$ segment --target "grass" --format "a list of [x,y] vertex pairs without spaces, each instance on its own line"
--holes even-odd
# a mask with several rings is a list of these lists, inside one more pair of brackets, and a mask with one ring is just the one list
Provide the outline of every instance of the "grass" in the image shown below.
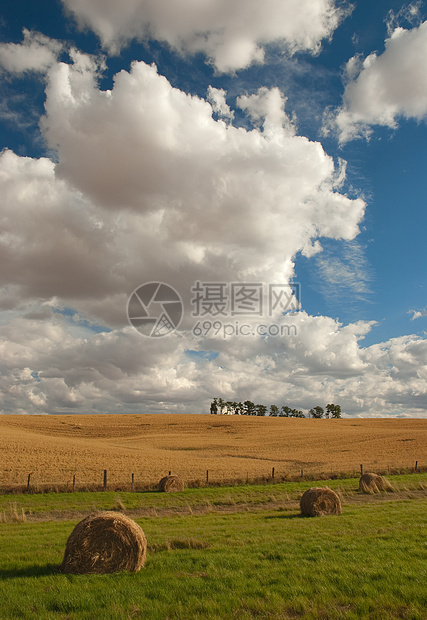
[[[148,620],[167,619],[232,619],[265,618],[271,619],[304,618],[315,620],[354,619],[358,618],[424,620],[427,616],[427,591],[426,498],[402,499],[399,493],[388,494],[386,503],[378,499],[354,503],[355,480],[329,482],[340,485],[343,493],[349,492],[340,516],[317,518],[299,518],[297,508],[269,507],[268,495],[284,493],[299,495],[310,483],[293,486],[286,485],[209,489],[188,489],[182,494],[173,495],[153,493],[120,495],[125,505],[135,502],[148,502],[153,510],[208,502],[213,506],[228,506],[234,511],[242,501],[247,511],[191,513],[168,516],[134,517],[144,530],[149,544],[147,564],[139,573],[82,576],[62,575],[55,569],[61,562],[67,538],[78,520],[0,523],[1,554],[0,559],[0,617],[4,620],[23,618],[74,620],[143,618]],[[16,503],[27,502],[25,510],[53,511],[54,501],[62,501],[63,510],[82,506],[91,497],[90,509],[108,507],[116,501],[115,494],[94,494],[20,495]],[[391,481],[402,488],[411,483],[421,485],[427,480],[421,473],[417,481],[412,477]]]
[[[57,519],[98,509],[112,510],[110,509],[133,511],[153,514],[168,510],[182,512],[193,510],[215,510],[227,507],[257,507],[294,503],[298,501],[301,493],[312,486],[328,486],[344,496],[355,494],[358,488],[358,478],[293,482],[258,485],[245,485],[233,487],[187,488],[181,493],[167,493],[151,492],[135,493],[124,491],[26,494],[14,495],[0,495],[0,521],[16,521],[40,517],[44,519],[45,513],[51,513],[49,517]],[[387,477],[398,492],[416,490],[427,487],[427,471],[426,473],[399,475]]]

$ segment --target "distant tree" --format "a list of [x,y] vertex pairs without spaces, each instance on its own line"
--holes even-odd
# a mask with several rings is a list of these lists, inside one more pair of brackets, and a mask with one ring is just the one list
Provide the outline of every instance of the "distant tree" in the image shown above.
[[231,401],[226,401],[224,404],[225,409],[228,414],[232,414],[234,413],[233,406],[233,402]]
[[259,416],[265,416],[267,413],[267,408],[266,406],[261,404],[257,404],[255,408],[256,410],[256,415]]
[[290,415],[290,417],[301,418],[305,418],[303,411],[295,409],[292,409]]
[[237,415],[241,415],[243,414],[244,406],[242,402],[237,402],[239,403],[235,403],[235,414]]
[[246,400],[248,401],[244,401],[244,415],[256,415],[256,410],[255,405],[252,401]]
[[273,417],[277,417],[279,414],[279,408],[275,405],[274,404],[270,406],[270,409],[269,416]]
[[223,412],[223,410],[225,406],[225,402],[222,398],[218,398],[218,411],[221,415]]
[[282,406],[281,409],[280,413],[280,417],[289,417],[292,411],[292,410],[290,407],[286,406]]
[[315,407],[309,410],[309,416],[313,418],[322,418],[324,413],[324,409],[322,407],[318,406]]
[[210,413],[213,414],[217,414],[218,412],[218,405],[217,400],[215,397],[210,406]]
[[339,419],[342,417],[341,414],[341,409],[340,405],[335,405],[335,409],[332,413],[332,417],[338,419]]
[[326,409],[327,417],[335,418],[337,419],[341,418],[341,409],[340,405],[331,404],[327,404]]

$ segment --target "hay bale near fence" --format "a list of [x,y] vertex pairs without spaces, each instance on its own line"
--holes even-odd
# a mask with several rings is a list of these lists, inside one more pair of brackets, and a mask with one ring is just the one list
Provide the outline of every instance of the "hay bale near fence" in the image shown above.
[[337,494],[328,487],[312,487],[304,493],[300,501],[301,514],[304,516],[313,516],[334,515],[342,513],[341,501]]
[[131,519],[121,513],[102,511],[90,515],[78,523],[68,538],[63,561],[59,569],[64,573],[79,574],[95,573],[100,574],[127,571],[138,572],[145,563],[147,543],[144,533],[140,526]]
[[364,474],[360,477],[359,484],[359,490],[367,494],[372,494],[392,490],[392,486],[389,481],[385,478],[377,474],[369,472]]
[[159,490],[163,492],[179,492],[184,490],[184,482],[177,476],[173,475],[169,475],[162,478],[159,483]]

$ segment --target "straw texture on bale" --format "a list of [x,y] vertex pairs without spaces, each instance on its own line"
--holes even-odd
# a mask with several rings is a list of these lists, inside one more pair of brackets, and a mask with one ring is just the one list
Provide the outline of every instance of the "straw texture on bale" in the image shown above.
[[341,503],[340,499],[336,493],[328,487],[312,487],[304,493],[300,501],[300,508],[303,516],[312,516],[333,515],[342,513]]
[[170,475],[171,476],[166,476],[160,480],[159,485],[159,490],[165,492],[179,492],[184,490],[184,483],[178,476]]
[[359,490],[367,494],[371,494],[380,492],[385,491],[392,490],[392,487],[389,481],[385,478],[377,474],[373,473],[365,473],[360,477],[359,484]]
[[79,574],[95,573],[99,574],[126,571],[138,572],[145,563],[147,543],[144,533],[140,526],[128,517],[120,513],[107,511],[93,513],[78,523],[68,538],[63,561],[59,569],[64,573]]

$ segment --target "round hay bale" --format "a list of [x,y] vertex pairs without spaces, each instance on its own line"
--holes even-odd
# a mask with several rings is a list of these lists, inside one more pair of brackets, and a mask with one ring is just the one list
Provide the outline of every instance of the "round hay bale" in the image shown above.
[[304,493],[300,501],[300,508],[303,516],[316,516],[340,514],[342,513],[341,503],[340,499],[336,493],[328,487],[312,487]]
[[184,490],[184,483],[178,476],[170,475],[162,478],[159,483],[159,490],[163,492],[179,492]]
[[367,494],[371,494],[392,490],[392,486],[389,481],[385,478],[379,475],[374,473],[369,472],[364,474],[360,477],[359,484],[359,490]]
[[137,572],[145,564],[147,543],[144,533],[140,526],[128,517],[120,513],[107,511],[93,513],[78,523],[67,540],[64,557],[60,569],[63,573],[80,574],[96,573],[100,574],[127,571]]

